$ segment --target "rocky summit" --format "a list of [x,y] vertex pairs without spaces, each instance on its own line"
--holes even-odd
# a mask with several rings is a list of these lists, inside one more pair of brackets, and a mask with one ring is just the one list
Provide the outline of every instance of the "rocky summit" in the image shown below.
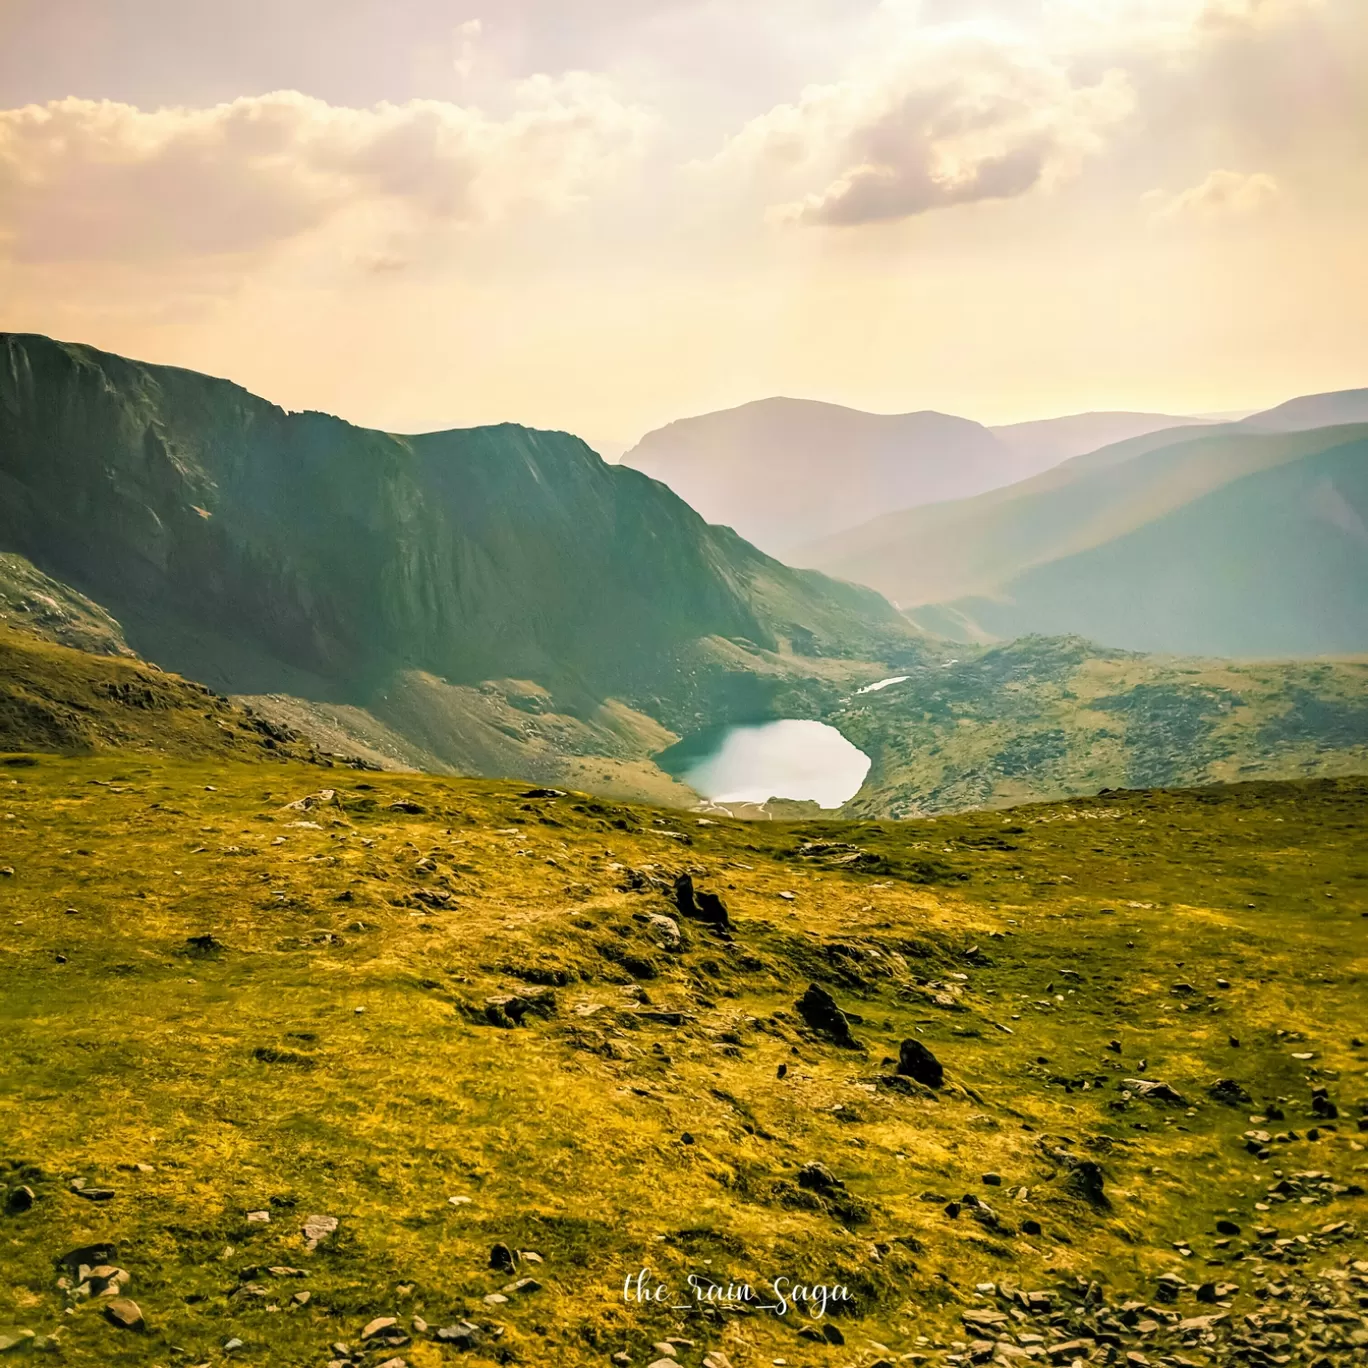
[[196,709],[160,709],[175,755],[134,736],[69,757],[21,751],[1,756],[0,1353],[69,1365],[244,1364],[344,1368],[560,1363],[608,1368],[887,1368],[891,1365],[1339,1366],[1368,1359],[1368,787],[1361,778],[1143,791],[908,822],[738,821],[523,784],[353,770],[293,742],[270,750],[247,715],[200,693]]

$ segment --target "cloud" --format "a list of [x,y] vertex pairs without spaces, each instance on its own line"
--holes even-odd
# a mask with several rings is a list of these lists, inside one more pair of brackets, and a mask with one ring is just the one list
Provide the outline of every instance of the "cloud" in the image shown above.
[[348,214],[408,223],[460,227],[502,221],[521,214],[564,212],[638,155],[652,122],[645,110],[621,102],[605,80],[580,72],[558,78],[534,77],[515,86],[513,112],[497,120],[477,109],[429,99],[359,108],[338,107],[289,90],[208,107],[144,110],[125,104],[72,98],[0,112],[0,251],[19,261],[144,260],[251,253],[308,233]]
[[1106,127],[1129,114],[1133,100],[1125,74],[1112,68],[1079,81],[1065,63],[1000,28],[954,25],[912,28],[898,50],[863,64],[845,81],[809,88],[797,102],[778,106],[750,123],[730,141],[719,162],[747,168],[762,182],[774,186],[816,182],[816,188],[777,207],[778,217],[814,224],[851,225],[904,218],[954,204],[1018,196],[1074,173],[1082,160],[1101,145]]
[[1218,169],[1211,172],[1201,183],[1171,195],[1161,191],[1151,191],[1143,199],[1153,207],[1152,218],[1156,221],[1169,221],[1192,217],[1206,219],[1235,215],[1245,215],[1255,212],[1280,196],[1281,188],[1273,176],[1264,172],[1244,173]]
[[[1214,53],[1248,64],[1290,33],[1307,34],[1346,0],[884,0],[867,28],[863,52],[839,80],[807,88],[798,99],[775,106],[741,128],[711,163],[766,198],[771,219],[817,225],[848,226],[904,219],[949,206],[1019,197],[1075,178],[1091,159],[1121,145],[1133,153],[1146,128],[1200,85]],[[1206,188],[1201,201],[1267,199],[1269,187],[1257,179],[1240,190],[1219,181]]]

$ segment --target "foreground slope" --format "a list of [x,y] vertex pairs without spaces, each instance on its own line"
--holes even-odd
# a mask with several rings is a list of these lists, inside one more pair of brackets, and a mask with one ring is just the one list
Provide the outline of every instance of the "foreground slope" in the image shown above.
[[[1365,1081],[1368,792],[1362,780],[1129,794],[916,824],[719,822],[482,782],[350,774],[318,793],[318,770],[112,757],[0,764],[5,847],[0,1083],[0,1342],[36,1340],[73,1366],[232,1361],[276,1365],[501,1363],[650,1364],[667,1337],[685,1368],[720,1350],[732,1365],[1014,1361],[1348,1363],[1365,1337]],[[694,1303],[688,1274],[708,1282],[787,1290],[785,1316],[737,1302]],[[679,916],[671,882],[682,871],[727,903],[730,932]],[[939,1087],[894,1074],[901,1041],[913,1039],[944,1066]],[[805,1021],[796,1004],[816,980],[849,1016]],[[640,1271],[683,1297],[623,1304],[623,1281]],[[792,1283],[846,1288],[852,1301],[796,1300]]]

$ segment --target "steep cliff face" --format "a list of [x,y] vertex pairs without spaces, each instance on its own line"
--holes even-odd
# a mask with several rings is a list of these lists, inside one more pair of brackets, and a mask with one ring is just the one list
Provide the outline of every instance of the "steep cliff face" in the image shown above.
[[779,565],[725,529],[710,526],[665,487],[634,470],[607,466],[578,438],[509,425],[408,437],[361,429],[324,414],[286,412],[228,382],[25,334],[0,336],[0,549],[17,552],[113,611],[140,653],[226,690],[346,699],[370,697],[396,670],[421,669],[459,684],[504,677],[536,678],[588,699],[629,687],[649,689],[703,637],[743,639],[762,649],[826,655],[869,654],[910,639],[900,616],[875,593]]

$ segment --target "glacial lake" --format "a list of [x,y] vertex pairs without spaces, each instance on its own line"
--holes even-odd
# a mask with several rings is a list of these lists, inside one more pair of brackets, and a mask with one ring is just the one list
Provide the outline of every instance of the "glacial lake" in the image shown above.
[[789,719],[717,729],[682,741],[657,758],[664,769],[705,797],[718,802],[763,802],[772,797],[811,800],[826,808],[836,808],[858,792],[872,761],[833,727],[817,721]]

